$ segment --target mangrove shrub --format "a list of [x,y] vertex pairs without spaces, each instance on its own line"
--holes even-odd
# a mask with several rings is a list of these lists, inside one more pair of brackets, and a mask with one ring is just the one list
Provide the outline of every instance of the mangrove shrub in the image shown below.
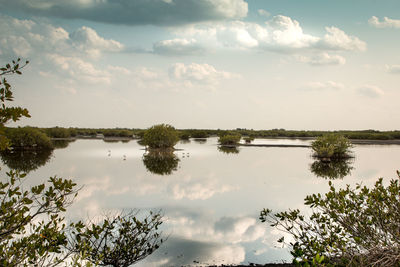
[[33,149],[40,150],[52,149],[53,145],[50,138],[46,134],[35,128],[29,127],[25,127],[21,128],[6,128],[6,137],[10,140],[12,148],[18,150],[29,150]]
[[52,138],[70,138],[75,131],[76,130],[74,130],[70,128],[69,129],[61,127],[53,127],[51,128],[46,128],[42,129],[46,134],[48,136]]
[[113,266],[117,267],[124,266],[130,266],[145,258],[156,250],[164,242],[159,231],[159,227],[162,223],[162,216],[158,213],[151,212],[143,219],[138,219],[137,212],[133,211],[119,213],[115,216],[108,215],[99,223],[93,224],[81,231],[74,231],[72,240],[74,240],[72,247],[77,248],[74,252],[86,254],[86,259],[96,266]]
[[207,132],[203,130],[192,130],[191,135],[190,133],[191,137],[196,138],[208,138],[209,136]]
[[350,157],[350,149],[352,146],[351,142],[345,137],[341,135],[337,134],[327,134],[317,138],[316,140],[312,142],[311,147],[314,152],[314,156],[320,158],[346,158]]
[[146,130],[143,137],[143,144],[144,144],[150,148],[155,149],[160,149],[173,148],[175,144],[179,141],[179,137],[178,133],[173,126],[166,124],[158,124],[160,125],[155,125]]
[[241,138],[242,137],[238,134],[227,134],[219,137],[218,142],[219,144],[224,145],[237,145],[239,142]]
[[[400,188],[399,183],[400,173],[397,171],[398,178],[392,179],[388,185],[384,186],[382,178],[378,180],[372,188],[359,185],[351,189],[349,185],[343,189],[336,189],[330,181],[330,191],[324,195],[318,194],[309,195],[305,199],[305,205],[312,208],[312,215],[307,218],[297,209],[272,214],[271,210],[265,208],[261,213],[260,218],[262,222],[266,222],[290,235],[293,240],[288,244],[295,263],[301,263],[310,265],[327,264],[323,266],[400,266]],[[285,243],[283,236],[278,242]]]

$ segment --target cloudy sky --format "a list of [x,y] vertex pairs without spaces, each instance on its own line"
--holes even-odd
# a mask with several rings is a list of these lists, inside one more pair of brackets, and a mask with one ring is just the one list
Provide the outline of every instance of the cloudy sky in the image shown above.
[[332,1],[310,0],[295,1],[289,0],[38,0],[0,0],[0,61],[2,65],[17,57],[30,60],[22,76],[9,78],[13,85],[17,104],[30,109],[32,119],[20,121],[19,125],[82,127],[125,127],[146,128],[157,123],[169,123],[178,128],[238,128],[269,129],[274,128],[297,129],[373,129],[388,130],[400,128],[396,122],[400,115],[398,104],[400,97],[400,0],[342,0]]

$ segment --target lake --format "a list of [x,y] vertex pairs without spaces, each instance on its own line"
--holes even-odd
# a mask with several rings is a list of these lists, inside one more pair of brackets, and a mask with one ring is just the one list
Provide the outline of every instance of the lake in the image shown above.
[[[68,209],[67,218],[72,220],[85,219],[124,209],[140,209],[143,214],[150,210],[161,211],[165,220],[162,228],[164,237],[168,237],[167,241],[153,254],[137,264],[137,266],[175,266],[188,265],[269,263],[273,262],[292,261],[287,249],[282,247],[275,241],[283,234],[258,220],[259,214],[264,207],[279,211],[290,208],[304,209],[303,200],[307,194],[327,192],[329,177],[337,176],[331,181],[338,186],[360,183],[372,186],[378,177],[385,177],[386,181],[397,176],[395,170],[399,169],[400,145],[356,145],[353,149],[355,158],[339,167],[323,166],[314,163],[310,148],[298,147],[240,147],[236,150],[220,150],[217,145],[217,138],[209,138],[205,140],[191,140],[187,142],[181,142],[176,145],[177,151],[160,163],[149,154],[134,140],[125,143],[119,142],[105,142],[101,140],[76,140],[64,148],[54,150],[52,154],[43,155],[34,160],[30,160],[31,155],[25,155],[23,170],[30,171],[24,187],[44,181],[52,176],[74,179],[82,188],[72,206]],[[311,141],[292,139],[256,139],[255,144],[272,144],[309,145]],[[11,166],[18,166],[16,158],[3,158],[2,173],[8,169],[4,162]]]

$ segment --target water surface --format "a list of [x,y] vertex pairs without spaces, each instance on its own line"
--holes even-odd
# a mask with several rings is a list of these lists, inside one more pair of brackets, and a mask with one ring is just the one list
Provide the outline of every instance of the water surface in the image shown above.
[[[169,266],[219,264],[260,263],[290,261],[288,250],[280,248],[276,241],[280,237],[281,233],[258,221],[258,215],[263,208],[270,208],[276,211],[291,208],[303,208],[303,199],[308,194],[327,191],[329,178],[322,176],[318,177],[310,170],[314,161],[309,148],[293,147],[286,148],[272,147],[241,147],[236,151],[225,151],[217,148],[217,138],[208,138],[205,142],[200,140],[180,143],[176,146],[179,150],[175,151],[162,168],[135,141],[124,143],[107,143],[101,140],[77,140],[65,148],[55,150],[52,155],[42,155],[36,167],[31,162],[29,166],[23,166],[29,177],[24,186],[42,182],[54,175],[73,179],[83,187],[73,205],[69,208],[67,217],[71,220],[89,218],[110,211],[135,208],[145,211],[152,210],[161,210],[164,215],[163,234],[169,238],[156,252],[137,265],[140,266]],[[339,186],[360,183],[371,185],[380,177],[394,178],[400,156],[400,146],[392,145],[383,146],[363,145],[353,147],[355,158],[349,164],[348,174],[332,181]],[[254,140],[256,144],[293,144],[308,145],[310,141],[283,139]],[[2,162],[12,163],[16,166],[12,155]],[[330,166],[316,166],[323,172]]]

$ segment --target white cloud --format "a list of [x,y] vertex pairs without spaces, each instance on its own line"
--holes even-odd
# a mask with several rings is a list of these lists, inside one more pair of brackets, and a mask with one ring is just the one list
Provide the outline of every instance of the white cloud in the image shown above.
[[269,17],[271,15],[270,12],[267,11],[263,9],[258,9],[257,11],[260,16]]
[[[81,27],[70,33],[61,27],[56,27],[43,21],[25,20],[21,20],[0,14],[0,40],[1,52],[0,56],[9,58],[10,57],[15,58],[19,57],[28,59],[36,64],[36,69],[39,75],[54,78],[59,77],[58,82],[64,83],[68,88],[74,88],[74,90],[62,90],[75,94],[77,89],[81,83],[110,85],[112,76],[111,73],[112,69],[103,68],[95,61],[105,53],[110,52],[121,52],[125,47],[120,43],[114,40],[101,37],[96,31],[88,27]],[[124,70],[119,69],[120,73]]]
[[223,240],[233,243],[248,242],[254,241],[264,236],[266,231],[264,226],[257,223],[256,219],[251,217],[223,217],[215,223],[215,235]]
[[300,61],[312,65],[316,66],[327,65],[342,65],[346,63],[346,59],[343,57],[339,55],[332,55],[328,53],[324,52],[325,53],[316,54],[312,56],[302,56],[300,55],[295,57]]
[[365,85],[359,88],[358,87],[358,92],[363,95],[368,97],[375,98],[382,97],[380,96],[384,95],[384,91],[380,88],[376,86],[372,85]]
[[325,82],[309,82],[305,87],[305,88],[315,90],[324,90],[331,89],[336,90],[343,89],[345,86],[343,84],[332,81],[329,81]]
[[88,27],[83,26],[70,34],[69,33],[69,37],[73,45],[79,49],[95,56],[98,56],[102,52],[106,51],[107,52],[117,52],[123,50],[123,45],[115,40],[107,40],[99,36],[96,31]]
[[289,17],[279,15],[273,17],[272,20],[267,23],[271,27],[272,37],[272,45],[283,46],[281,47],[300,48],[304,48],[313,46],[320,38],[306,34],[304,34],[302,29],[298,21],[293,20]]
[[253,242],[265,236],[266,232],[266,227],[253,216],[227,216],[216,219],[213,217],[214,215],[204,211],[178,209],[174,211],[172,209],[168,212],[170,217],[167,221],[168,224],[172,224],[174,229],[176,229],[175,235],[187,239],[212,242],[226,242],[231,244],[235,244],[245,242]]
[[74,80],[81,81],[93,84],[103,83],[107,84],[111,84],[111,75],[109,72],[97,68],[92,64],[80,58],[76,57],[67,57],[61,56],[57,54],[48,55],[49,61],[53,63],[57,68],[65,74],[67,74],[70,78]]
[[368,21],[370,25],[371,25],[377,28],[393,28],[400,29],[400,20],[398,19],[391,19],[387,17],[385,17],[384,16],[383,21],[380,21],[378,17],[374,16],[372,16]]
[[201,54],[204,52],[204,48],[199,45],[195,39],[181,39],[177,38],[175,39],[159,41],[153,45],[153,49],[154,53],[158,54],[171,55],[192,55]]
[[248,28],[249,24],[241,22],[235,22],[228,26],[229,27],[223,26],[219,27],[216,31],[216,35],[217,41],[221,43],[223,46],[228,47],[243,48],[247,48],[258,47],[259,43],[255,36],[251,34]]
[[228,185],[222,185],[218,183],[215,177],[202,177],[202,179],[194,179],[190,176],[178,184],[171,185],[170,191],[171,191],[174,199],[184,199],[186,198],[190,200],[196,200],[200,199],[203,200],[208,199],[212,197],[216,194],[219,194],[231,191],[236,189],[235,187]]
[[107,68],[108,70],[114,74],[129,75],[133,74],[132,73],[132,71],[126,68],[118,66],[113,66],[109,65]]
[[354,36],[350,36],[340,29],[335,27],[325,27],[326,31],[328,32],[324,37],[320,44],[324,48],[335,50],[359,51],[365,51],[366,49],[366,43],[362,41],[358,38]]
[[386,71],[390,73],[396,74],[400,74],[400,65],[386,65]]
[[198,51],[212,50],[226,47],[239,49],[266,50],[284,53],[307,52],[315,53],[322,59],[310,61],[310,64],[317,64],[321,65],[334,64],[344,64],[344,58],[338,55],[332,56],[326,53],[333,50],[336,51],[366,51],[366,43],[354,36],[350,36],[340,29],[335,27],[325,27],[327,33],[322,37],[312,35],[304,32],[299,22],[289,17],[281,15],[278,15],[273,17],[263,25],[251,22],[235,21],[220,23],[207,23],[192,25],[184,28],[180,28],[172,31],[178,38],[171,40],[166,40],[171,46],[176,45],[176,50],[171,49],[171,54],[176,54],[181,51],[183,55],[188,53],[185,49],[181,48],[183,44],[191,51],[200,50]]
[[0,15],[0,23],[2,26],[0,29],[0,41],[3,54],[10,56],[20,57],[41,58],[47,54],[59,54],[65,56],[75,56],[86,57],[88,53],[91,57],[98,57],[104,52],[115,52],[122,51],[124,46],[120,43],[114,40],[108,40],[101,37],[92,29],[88,27],[82,27],[71,33],[60,27],[54,27],[53,25],[41,22],[36,22],[32,20],[19,20],[4,15]]
[[176,63],[170,67],[169,72],[170,77],[176,80],[187,81],[191,83],[210,84],[218,84],[220,80],[229,79],[235,76],[234,74],[224,71],[220,71],[216,69],[212,66],[208,64],[200,64],[194,63],[186,65],[183,63]]

